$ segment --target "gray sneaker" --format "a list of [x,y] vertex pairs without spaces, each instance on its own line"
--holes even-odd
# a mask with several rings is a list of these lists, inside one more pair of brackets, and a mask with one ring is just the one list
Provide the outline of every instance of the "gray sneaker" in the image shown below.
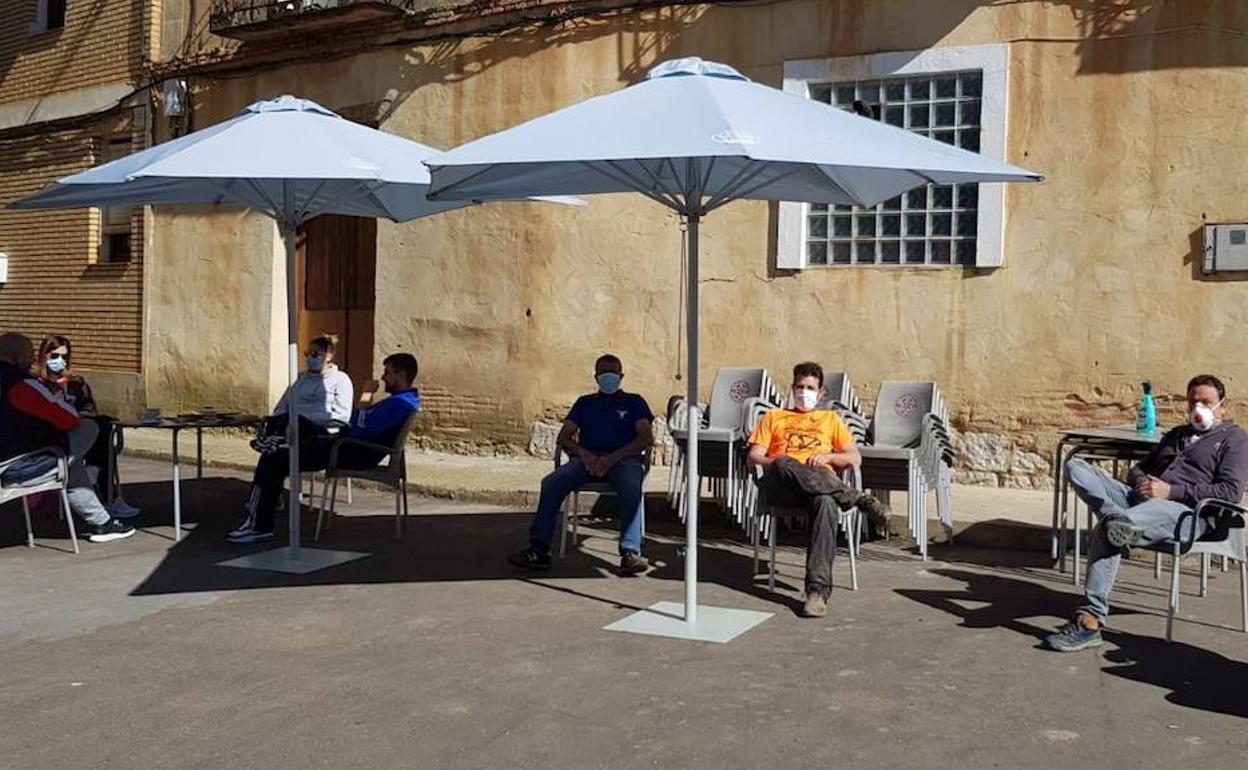
[[1057,632],[1046,637],[1044,643],[1050,649],[1060,652],[1073,652],[1102,645],[1102,636],[1099,628],[1095,629],[1089,628],[1082,623],[1077,615]]
[[855,504],[859,511],[863,512],[879,534],[886,536],[890,533],[889,520],[890,508],[872,495],[863,493]]
[[642,556],[637,551],[627,550],[622,553],[619,567],[617,573],[621,575],[637,575],[643,573],[648,569],[649,565],[648,559]]
[[830,592],[826,589],[816,586],[808,586],[806,592],[803,610],[803,616],[810,618],[821,618],[827,616],[827,599]]
[[1137,546],[1144,541],[1144,527],[1134,523],[1125,516],[1108,516],[1100,523],[1104,529],[1106,540],[1113,546],[1117,548],[1128,548]]

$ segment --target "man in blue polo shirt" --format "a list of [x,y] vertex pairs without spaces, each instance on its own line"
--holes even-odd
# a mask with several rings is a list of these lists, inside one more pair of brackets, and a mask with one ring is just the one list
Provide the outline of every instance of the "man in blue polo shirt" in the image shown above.
[[509,560],[513,565],[533,569],[548,569],[551,563],[550,550],[559,519],[559,510],[566,496],[591,480],[607,480],[618,494],[621,519],[620,536],[620,574],[638,574],[647,570],[648,562],[640,553],[643,510],[644,451],[653,444],[652,422],[653,414],[641,395],[623,392],[620,387],[623,376],[622,365],[618,357],[607,354],[597,359],[594,370],[599,392],[582,396],[575,402],[558,435],[557,444],[573,459],[543,478],[537,512],[530,529],[530,546],[510,555]]

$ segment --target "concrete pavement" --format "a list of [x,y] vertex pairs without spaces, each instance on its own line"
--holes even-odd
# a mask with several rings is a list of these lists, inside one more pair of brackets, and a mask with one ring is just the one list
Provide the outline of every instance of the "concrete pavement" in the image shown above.
[[781,589],[775,596],[752,578],[748,553],[734,532],[709,526],[703,553],[705,603],[774,612],[775,617],[726,646],[607,633],[599,629],[637,607],[680,598],[679,526],[667,520],[651,521],[647,550],[657,567],[645,578],[615,578],[611,524],[596,525],[580,550],[547,574],[518,573],[501,556],[523,542],[529,515],[498,507],[438,499],[414,500],[412,526],[404,542],[394,542],[387,497],[365,490],[331,532],[326,545],[370,551],[367,559],[305,577],[216,567],[238,551],[223,542],[246,486],[236,474],[212,473],[187,513],[196,530],[171,548],[163,464],[126,461],[132,501],[146,508],[137,537],[68,555],[55,520],[40,520],[41,548],[28,550],[11,507],[0,523],[0,768],[566,768],[1051,767],[1111,762],[1114,766],[1239,768],[1248,745],[1248,647],[1238,631],[1237,581],[1215,572],[1209,598],[1195,598],[1195,576],[1188,576],[1176,644],[1163,642],[1165,589],[1145,566],[1125,565],[1106,646],[1067,656],[1036,649],[1038,640],[1068,614],[1077,596],[1036,554],[938,546],[927,564],[892,544],[867,544],[860,567],[861,591],[846,591],[843,559],[827,620],[796,618],[801,556],[791,542],[782,554]]

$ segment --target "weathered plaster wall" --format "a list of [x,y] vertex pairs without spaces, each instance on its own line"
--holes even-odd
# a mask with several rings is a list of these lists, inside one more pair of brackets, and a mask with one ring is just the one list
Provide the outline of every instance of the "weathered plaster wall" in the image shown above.
[[275,402],[286,366],[282,342],[285,338],[284,301],[274,303],[274,286],[284,286],[279,260],[274,257],[280,246],[272,220],[239,211],[168,207],[156,209],[152,248],[157,256],[149,262],[147,275],[146,402],[171,414],[207,406],[265,412]]
[[[1244,193],[1248,115],[1230,107],[1248,87],[1243,37],[1217,31],[1248,28],[1248,6],[1229,2],[1123,4],[1120,15],[1086,13],[1081,2],[794,2],[752,7],[684,7],[526,34],[375,53],[219,82],[204,92],[197,120],[214,121],[253,99],[293,90],[334,107],[377,109],[384,129],[445,148],[636,80],[657,60],[692,54],[732,63],[753,79],[778,86],[784,60],[1010,41],[1008,160],[1046,173],[1047,183],[1008,190],[1004,267],[997,270],[862,268],[775,272],[775,211],[766,203],[737,203],[715,213],[703,225],[701,375],[707,389],[718,365],[764,364],[781,378],[795,359],[813,358],[850,372],[870,402],[881,379],[936,379],[948,396],[955,426],[968,434],[978,481],[1029,484],[1043,475],[1057,425],[1126,420],[1140,380],[1151,377],[1163,393],[1176,393],[1197,370],[1222,373],[1235,395],[1248,381],[1241,331],[1248,320],[1248,285],[1199,279],[1193,268],[1202,222],[1248,219]],[[592,359],[606,349],[623,356],[629,386],[660,409],[668,395],[684,389],[676,372],[680,231],[675,217],[637,196],[596,197],[585,210],[524,203],[479,207],[403,225],[381,224],[378,236],[376,356],[400,347],[418,354],[428,400],[427,439],[523,445],[534,420],[555,415],[590,385]]]

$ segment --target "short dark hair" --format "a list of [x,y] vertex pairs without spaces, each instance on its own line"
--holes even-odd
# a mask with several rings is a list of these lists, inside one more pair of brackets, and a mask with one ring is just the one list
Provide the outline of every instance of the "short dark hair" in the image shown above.
[[1226,395],[1225,387],[1222,381],[1216,376],[1209,374],[1202,374],[1194,377],[1188,382],[1186,391],[1189,395],[1193,389],[1200,386],[1213,386],[1217,391],[1219,400],[1225,399]]
[[310,345],[328,353],[336,353],[337,336],[332,334],[327,333],[319,336],[311,340]]
[[404,373],[407,377],[409,382],[414,382],[417,376],[418,370],[418,364],[416,359],[412,354],[405,353],[395,353],[388,356],[383,360],[383,365],[389,365],[393,371]]
[[622,362],[616,355],[608,353],[598,357],[595,362],[595,370],[601,365],[611,363],[622,369]]
[[807,377],[815,377],[818,381],[821,388],[824,383],[824,374],[821,365],[812,361],[807,361],[796,364],[793,369],[793,382],[795,383],[800,379]]

